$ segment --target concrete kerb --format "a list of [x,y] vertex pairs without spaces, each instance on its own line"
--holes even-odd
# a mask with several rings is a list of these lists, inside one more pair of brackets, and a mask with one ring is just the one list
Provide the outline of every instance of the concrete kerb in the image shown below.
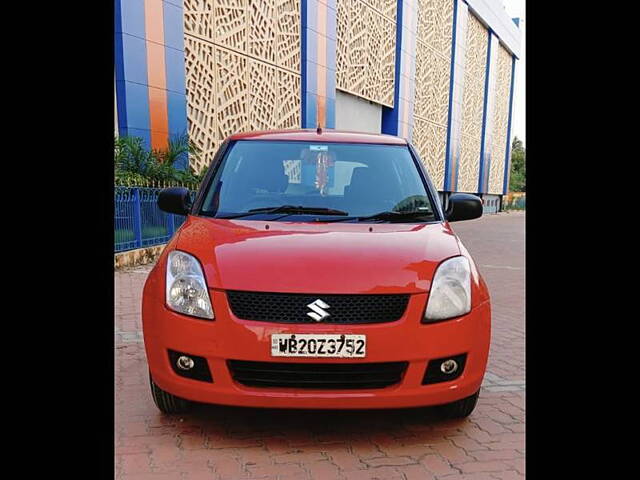
[[117,270],[128,267],[143,265],[155,262],[167,244],[165,244],[122,252],[114,254],[114,268]]

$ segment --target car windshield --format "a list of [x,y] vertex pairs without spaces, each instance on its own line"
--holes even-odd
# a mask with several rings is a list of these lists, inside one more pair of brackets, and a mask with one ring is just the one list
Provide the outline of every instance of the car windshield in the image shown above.
[[229,149],[208,187],[200,210],[201,214],[220,218],[243,217],[255,219],[268,214],[270,219],[290,220],[293,215],[312,215],[316,221],[367,221],[369,216],[383,215],[375,220],[391,221],[393,217],[411,218],[413,222],[433,221],[434,207],[407,146],[397,145],[270,141],[236,141]]

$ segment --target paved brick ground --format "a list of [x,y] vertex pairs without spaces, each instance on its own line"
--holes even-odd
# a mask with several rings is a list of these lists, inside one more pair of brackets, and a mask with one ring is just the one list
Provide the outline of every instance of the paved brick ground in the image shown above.
[[524,478],[524,213],[488,215],[478,220],[453,225],[474,257],[490,288],[493,308],[492,343],[488,371],[477,408],[468,419],[457,421],[439,421],[429,409],[342,412],[246,409],[202,405],[189,415],[166,418],[156,410],[150,395],[140,326],[140,301],[142,285],[150,268],[142,267],[116,273],[116,479],[121,480],[223,480],[248,479],[449,480],[517,479]]

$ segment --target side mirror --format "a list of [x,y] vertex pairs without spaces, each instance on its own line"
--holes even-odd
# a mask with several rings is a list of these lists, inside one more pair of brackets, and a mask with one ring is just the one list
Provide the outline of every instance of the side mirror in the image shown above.
[[483,208],[481,199],[475,195],[464,193],[453,193],[449,198],[448,203],[448,207],[445,213],[445,218],[450,222],[475,219],[480,217],[483,212]]
[[191,203],[189,189],[182,187],[168,187],[170,188],[165,188],[160,191],[157,202],[160,209],[166,212],[181,215],[187,215],[191,207]]

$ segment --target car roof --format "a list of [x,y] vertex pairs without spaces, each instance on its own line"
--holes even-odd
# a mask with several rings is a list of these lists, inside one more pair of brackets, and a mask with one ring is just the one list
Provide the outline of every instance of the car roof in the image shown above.
[[227,138],[230,140],[250,140],[273,141],[295,141],[318,142],[345,143],[384,144],[395,145],[407,145],[406,139],[390,135],[328,129],[297,129],[293,130],[289,130],[256,131],[234,134]]

